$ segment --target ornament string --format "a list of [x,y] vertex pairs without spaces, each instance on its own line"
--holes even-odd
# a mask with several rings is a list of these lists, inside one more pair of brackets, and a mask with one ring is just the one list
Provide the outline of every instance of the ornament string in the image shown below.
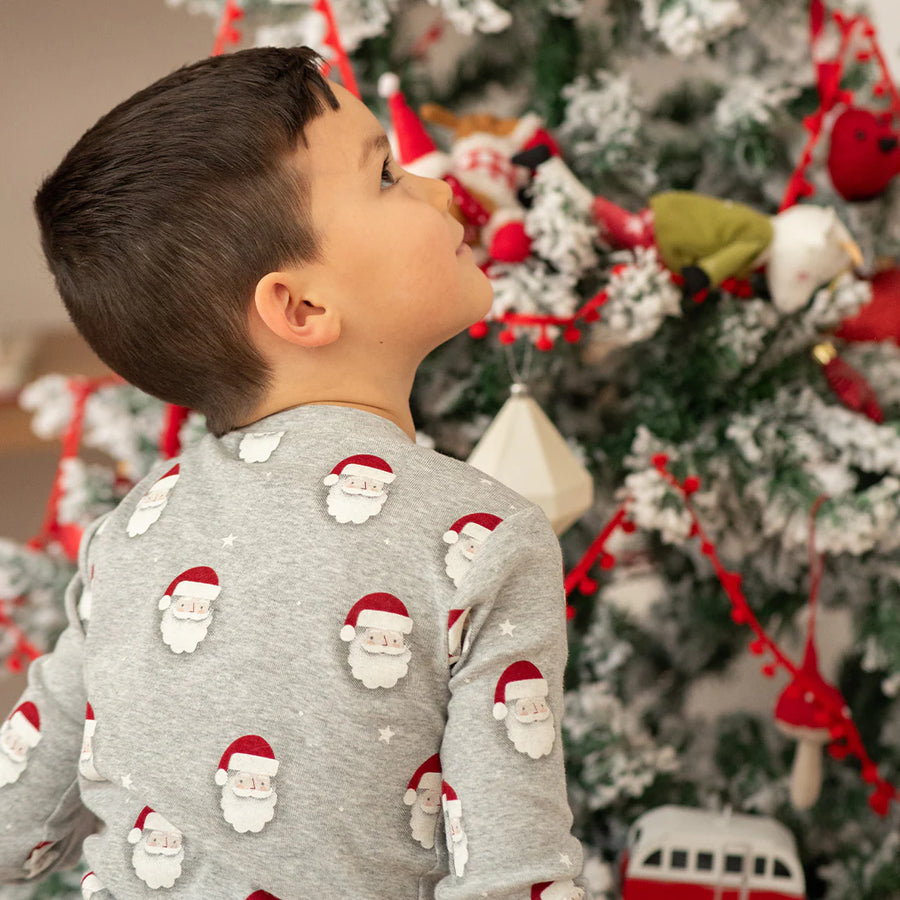
[[[834,687],[830,693],[827,687],[806,675],[787,655],[766,631],[754,614],[743,592],[741,574],[726,569],[718,555],[716,548],[699,521],[691,497],[701,487],[697,476],[689,476],[681,483],[668,469],[668,457],[664,454],[656,454],[651,462],[661,477],[681,493],[692,522],[690,536],[701,540],[701,551],[709,560],[731,603],[731,618],[735,624],[748,626],[756,636],[749,646],[751,653],[760,656],[770,654],[772,659],[760,668],[766,677],[773,677],[780,667],[787,671],[803,693],[812,695],[822,726],[828,728],[831,741],[828,747],[829,754],[838,761],[852,755],[860,761],[862,781],[874,787],[867,801],[873,811],[882,816],[887,815],[892,802],[900,802],[900,795],[895,787],[880,775],[878,767],[868,754],[843,698]],[[588,595],[597,589],[597,582],[587,574],[599,556],[602,568],[611,569],[616,561],[603,547],[617,527],[632,532],[635,526],[627,517],[627,508],[632,499],[626,498],[580,561],[564,581],[567,598],[577,588]],[[821,570],[814,566],[811,575],[811,617],[814,613],[815,598],[821,578]]]

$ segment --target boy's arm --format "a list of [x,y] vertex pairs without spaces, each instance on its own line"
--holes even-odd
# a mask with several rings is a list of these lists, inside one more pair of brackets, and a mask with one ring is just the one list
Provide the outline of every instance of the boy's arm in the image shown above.
[[84,633],[76,607],[88,580],[88,550],[91,540],[105,516],[94,520],[85,530],[79,549],[79,566],[65,590],[65,606],[69,623],[52,652],[35,659],[29,667],[27,688],[0,727],[0,885],[19,882],[60,869],[74,866],[80,858],[82,839],[97,829],[98,821],[81,803],[78,780],[78,767],[84,727],[86,699],[83,677]]
[[563,713],[563,677],[567,654],[566,620],[562,553],[552,527],[539,507],[529,507],[510,516],[492,532],[459,585],[460,605],[472,605],[471,628],[460,658],[451,671],[448,716],[440,754],[442,773],[442,807],[451,874],[437,885],[435,900],[579,900],[586,895],[578,883],[582,865],[582,847],[570,831],[573,819],[567,799],[560,724]]

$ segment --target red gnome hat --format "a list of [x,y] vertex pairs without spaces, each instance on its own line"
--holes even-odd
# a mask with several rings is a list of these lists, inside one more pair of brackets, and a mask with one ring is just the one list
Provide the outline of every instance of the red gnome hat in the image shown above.
[[447,154],[439,151],[418,116],[409,106],[399,87],[399,77],[393,73],[385,73],[379,78],[378,87],[379,95],[387,99],[396,138],[398,161],[400,165],[417,175],[434,178],[441,178],[450,171],[453,163]]
[[508,711],[506,705],[507,701],[538,696],[542,697],[548,695],[548,685],[538,668],[532,663],[526,660],[520,660],[508,666],[499,679],[496,686],[493,711],[494,719],[503,720],[506,716]]
[[441,763],[439,754],[435,754],[422,763],[409,782],[404,798],[404,803],[409,806],[415,803],[418,788],[440,788],[442,784],[441,773]]
[[340,632],[341,639],[346,642],[353,641],[356,627],[371,627],[408,634],[412,629],[412,621],[404,604],[395,596],[386,592],[376,592],[363,596],[351,609]]

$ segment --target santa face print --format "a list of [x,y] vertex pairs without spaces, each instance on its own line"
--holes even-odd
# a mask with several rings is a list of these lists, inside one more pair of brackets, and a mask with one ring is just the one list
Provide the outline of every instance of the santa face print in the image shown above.
[[452,609],[448,615],[448,666],[456,664],[468,647],[470,616],[472,607],[467,607],[463,609]]
[[98,772],[94,764],[92,740],[96,726],[96,722],[91,713],[86,717],[84,727],[82,747],[78,767],[79,773],[85,778],[92,781],[101,781],[105,780]]
[[16,782],[27,767],[28,755],[36,740],[32,740],[9,718],[0,727],[0,787]]
[[131,537],[143,534],[159,519],[167,504],[170,495],[179,477],[179,467],[177,464],[160,478],[140,500],[131,516],[127,525],[127,534]]
[[328,512],[340,524],[348,523],[361,524],[379,514],[388,497],[387,486],[394,480],[395,476],[390,466],[380,457],[368,454],[358,454],[346,458],[336,465],[323,482],[329,489],[326,500]]
[[182,833],[177,830],[146,830],[134,847],[132,855],[132,865],[138,877],[152,889],[172,887],[181,873],[184,856],[183,839]]
[[226,821],[233,826],[236,831],[242,833],[249,832],[259,833],[267,823],[273,819],[277,796],[274,787],[274,781],[270,776],[241,770],[230,774],[226,782],[222,787],[220,804]]
[[462,821],[462,809],[461,804],[452,788],[444,782],[442,790],[442,802],[444,813],[445,834],[447,847],[452,864],[452,870],[456,876],[462,878],[468,858],[467,840]]
[[457,588],[479,553],[485,541],[496,527],[502,522],[501,518],[489,513],[475,513],[461,517],[443,535],[444,542],[450,545],[444,557],[446,574],[451,578]]
[[89,621],[91,612],[92,590],[92,585],[94,574],[94,566],[91,565],[90,579],[83,589],[77,605],[77,613],[80,620],[84,622]]
[[206,636],[212,620],[212,601],[218,597],[221,590],[216,572],[209,566],[197,566],[184,571],[170,584],[158,605],[163,612],[160,624],[163,642],[175,653],[193,653]]
[[406,676],[412,655],[405,637],[412,631],[412,621],[404,604],[395,596],[386,592],[375,592],[366,595],[356,602],[349,612],[341,629],[340,636],[342,640],[349,643],[348,660],[353,677],[362,682],[367,688],[391,688],[402,678]]

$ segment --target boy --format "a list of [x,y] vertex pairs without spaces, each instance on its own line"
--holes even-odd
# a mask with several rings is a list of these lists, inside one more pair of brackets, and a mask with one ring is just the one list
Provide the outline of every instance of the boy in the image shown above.
[[87,858],[84,896],[126,898],[173,897],[302,900],[512,900],[580,898],[581,848],[570,832],[559,725],[566,646],[561,552],[541,509],[466,464],[417,445],[408,401],[416,368],[428,352],[488,312],[492,288],[463,241],[447,184],[400,170],[376,117],[347,90],[322,78],[309,48],[260,48],[204,60],[167,76],[115,108],[86,133],[42,186],[35,200],[45,253],[72,319],[100,357],[128,380],[155,396],[204,412],[210,432],[175,459],[158,464],[115,509],[87,527],[65,602],[70,623],[53,652],[31,665],[27,690],[2,727],[0,754],[0,884],[28,878]]

